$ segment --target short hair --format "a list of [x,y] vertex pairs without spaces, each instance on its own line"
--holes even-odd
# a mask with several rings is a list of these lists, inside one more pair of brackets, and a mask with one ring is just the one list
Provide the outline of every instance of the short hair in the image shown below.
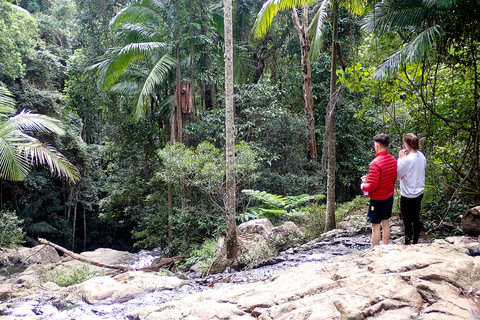
[[388,134],[385,134],[381,133],[383,134],[378,134],[374,136],[373,140],[385,148],[389,147],[390,139]]
[[404,136],[404,142],[406,142],[410,147],[416,151],[419,149],[419,140],[417,136],[412,133],[409,133]]

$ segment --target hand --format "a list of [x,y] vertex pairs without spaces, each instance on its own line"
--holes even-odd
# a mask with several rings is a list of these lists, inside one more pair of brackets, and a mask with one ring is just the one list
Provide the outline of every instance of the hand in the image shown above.
[[407,154],[406,150],[404,149],[403,149],[399,151],[399,158],[402,158],[406,156]]

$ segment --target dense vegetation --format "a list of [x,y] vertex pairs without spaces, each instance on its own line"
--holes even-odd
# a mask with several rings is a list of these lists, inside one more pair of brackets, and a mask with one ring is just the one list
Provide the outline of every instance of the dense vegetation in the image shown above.
[[[79,182],[51,176],[47,167],[35,166],[23,181],[0,180],[0,203],[4,226],[13,225],[16,241],[25,233],[31,245],[40,236],[78,252],[103,247],[126,249],[161,247],[172,253],[186,253],[225,230],[225,105],[223,1],[211,0],[22,0],[14,1],[0,0],[0,85],[12,94],[18,114],[22,110],[58,119],[65,131],[62,136],[31,132],[34,137],[55,147],[81,172]],[[480,30],[478,1],[466,0],[384,1],[378,4],[356,2],[353,10],[349,2],[334,0],[326,2],[302,1],[292,19],[292,10],[279,11],[262,37],[254,37],[254,24],[263,4],[259,1],[239,0],[233,2],[235,109],[237,222],[268,214],[276,223],[320,212],[327,194],[328,163],[335,174],[334,193],[337,204],[352,200],[360,194],[359,181],[374,155],[372,137],[381,131],[392,135],[391,152],[396,157],[405,133],[416,133],[428,160],[426,192],[421,215],[428,221],[429,234],[444,232],[444,222],[454,229],[464,209],[480,203],[480,127],[479,88]],[[303,28],[324,18],[322,37],[311,38],[312,50],[306,55],[301,49],[295,16],[301,16]],[[307,108],[304,63],[311,68],[312,129]],[[314,204],[287,208],[280,202],[268,202],[277,199],[307,199]],[[328,134],[333,132],[336,163],[327,157]],[[332,65],[338,97],[333,109],[331,102]],[[262,203],[257,196],[264,190],[269,198]],[[337,31],[328,29],[336,15]],[[309,224],[323,230],[324,224]],[[23,230],[16,229],[20,220]]]

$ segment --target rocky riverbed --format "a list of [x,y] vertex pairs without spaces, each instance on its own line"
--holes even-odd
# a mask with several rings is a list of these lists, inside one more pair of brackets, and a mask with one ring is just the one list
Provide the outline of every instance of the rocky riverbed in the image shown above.
[[[475,238],[459,237],[411,246],[401,245],[401,239],[394,234],[394,244],[371,249],[368,231],[360,229],[335,230],[312,242],[283,251],[277,256],[267,259],[253,269],[239,272],[218,274],[202,278],[195,277],[194,273],[183,277],[163,276],[150,272],[129,271],[115,276],[101,276],[64,289],[46,282],[37,288],[25,288],[26,295],[8,299],[0,305],[0,319],[128,319],[132,320],[177,319],[396,319],[478,319],[478,291],[480,287],[480,245]],[[131,261],[132,256],[125,253],[118,255],[102,248],[98,256],[108,257],[110,263]],[[261,233],[266,229],[254,227]],[[96,253],[89,253],[91,258]]]

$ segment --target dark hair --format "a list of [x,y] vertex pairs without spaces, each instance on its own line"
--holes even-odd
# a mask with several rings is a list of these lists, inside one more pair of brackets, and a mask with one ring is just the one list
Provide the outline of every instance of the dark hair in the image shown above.
[[373,140],[385,148],[389,147],[390,139],[388,134],[378,134],[374,136]]
[[419,149],[419,140],[417,136],[412,133],[409,133],[404,136],[404,142],[406,142],[410,147],[416,151]]

